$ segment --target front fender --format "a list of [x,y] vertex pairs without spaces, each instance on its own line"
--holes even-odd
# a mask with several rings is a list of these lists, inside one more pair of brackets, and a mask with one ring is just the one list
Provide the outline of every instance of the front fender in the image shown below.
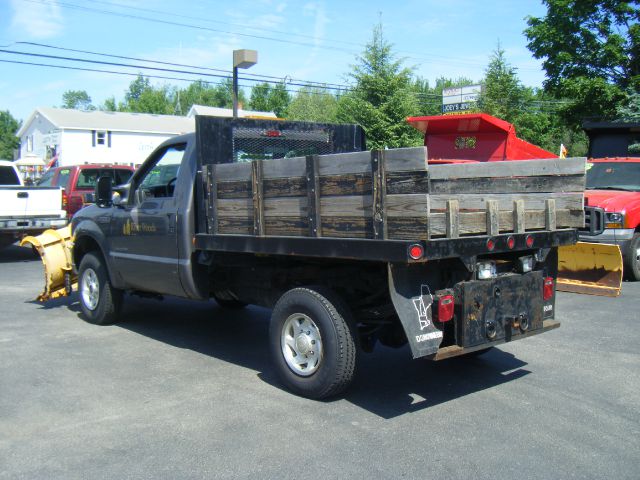
[[[82,259],[86,253],[96,250],[100,252],[105,263],[112,285],[116,288],[124,288],[124,285],[119,282],[119,277],[116,273],[109,254],[110,248],[110,242],[108,237],[100,226],[92,219],[81,219],[73,224],[73,260],[74,268],[78,271]],[[110,222],[104,225],[110,225]]]

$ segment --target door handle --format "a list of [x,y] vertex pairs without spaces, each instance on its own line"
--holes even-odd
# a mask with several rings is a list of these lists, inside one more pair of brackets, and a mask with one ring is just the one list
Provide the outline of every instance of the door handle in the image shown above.
[[168,232],[171,233],[175,233],[176,231],[176,221],[177,219],[175,214],[167,214],[168,220]]
[[29,196],[28,192],[18,192],[17,194],[17,198],[28,198]]

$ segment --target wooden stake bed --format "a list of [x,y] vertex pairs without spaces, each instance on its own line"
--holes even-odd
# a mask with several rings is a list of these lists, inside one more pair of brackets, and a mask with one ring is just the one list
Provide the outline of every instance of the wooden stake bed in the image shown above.
[[245,163],[211,164],[202,166],[207,198],[206,210],[208,235],[248,235],[260,237],[307,237],[397,240],[424,240],[545,231],[582,227],[584,223],[583,194],[585,183],[585,158],[428,165],[425,147],[410,148],[254,161]]

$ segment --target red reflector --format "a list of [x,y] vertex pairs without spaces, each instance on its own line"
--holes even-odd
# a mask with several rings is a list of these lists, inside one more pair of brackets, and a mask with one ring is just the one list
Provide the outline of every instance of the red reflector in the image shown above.
[[453,295],[444,295],[439,298],[438,307],[438,321],[443,322],[449,321],[453,318],[454,312],[454,308],[455,304]]
[[493,251],[495,247],[495,241],[492,239],[488,239],[486,245],[486,246],[489,251]]
[[280,131],[276,130],[267,130],[264,132],[264,136],[271,137],[278,137],[282,136],[282,133]]
[[526,244],[528,248],[531,248],[533,246],[534,242],[534,238],[530,235],[529,234],[526,238]]
[[551,277],[547,277],[544,279],[543,288],[543,298],[544,300],[548,300],[553,296],[554,288],[554,279]]
[[513,236],[509,236],[507,240],[507,245],[509,249],[513,249],[515,246],[515,239]]
[[414,244],[409,247],[409,252],[408,250],[409,255],[412,259],[417,260],[423,257],[424,253],[424,249],[422,245],[418,244]]

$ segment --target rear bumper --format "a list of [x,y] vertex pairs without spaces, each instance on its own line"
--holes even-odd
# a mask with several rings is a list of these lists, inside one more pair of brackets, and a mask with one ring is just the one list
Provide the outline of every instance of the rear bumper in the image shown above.
[[560,326],[560,322],[555,320],[544,320],[542,324],[542,328],[525,332],[509,339],[506,338],[470,347],[463,347],[456,345],[440,348],[432,360],[441,360],[458,356],[484,349],[508,342],[512,340],[521,339],[525,338],[552,330]]
[[64,227],[68,223],[67,218],[55,217],[57,218],[39,218],[0,218],[0,233],[20,235],[22,234],[40,232],[48,229]]

